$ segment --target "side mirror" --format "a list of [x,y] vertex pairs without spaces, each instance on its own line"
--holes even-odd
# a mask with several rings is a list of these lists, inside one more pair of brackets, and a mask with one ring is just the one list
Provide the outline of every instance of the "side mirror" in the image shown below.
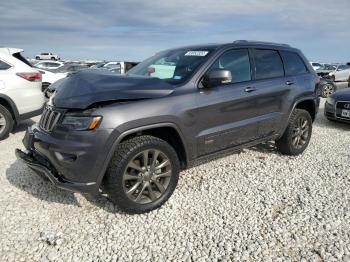
[[229,70],[221,69],[213,69],[205,74],[203,78],[202,83],[204,87],[213,87],[231,83],[232,81],[232,76],[230,71]]

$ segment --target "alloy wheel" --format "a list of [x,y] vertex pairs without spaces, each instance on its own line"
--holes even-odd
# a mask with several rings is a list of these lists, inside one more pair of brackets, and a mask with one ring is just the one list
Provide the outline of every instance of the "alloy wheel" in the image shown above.
[[160,198],[164,193],[169,185],[172,172],[171,162],[164,152],[156,149],[147,149],[139,153],[129,161],[123,175],[123,189],[128,198],[136,203],[145,204],[153,202]]
[[5,117],[1,112],[0,115],[0,132],[1,134],[6,127],[6,121]]
[[327,97],[334,93],[334,87],[330,84],[326,84],[327,85],[324,85],[323,90],[323,94],[326,98]]
[[308,120],[304,117],[302,116],[297,119],[294,127],[292,132],[292,143],[295,148],[299,149],[301,148],[307,143],[309,134],[309,125]]

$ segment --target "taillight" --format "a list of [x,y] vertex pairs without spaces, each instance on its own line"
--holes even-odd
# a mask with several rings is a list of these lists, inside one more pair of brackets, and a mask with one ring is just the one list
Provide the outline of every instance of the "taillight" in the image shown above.
[[41,80],[41,74],[39,73],[16,73],[16,75],[25,79],[32,82],[36,82]]

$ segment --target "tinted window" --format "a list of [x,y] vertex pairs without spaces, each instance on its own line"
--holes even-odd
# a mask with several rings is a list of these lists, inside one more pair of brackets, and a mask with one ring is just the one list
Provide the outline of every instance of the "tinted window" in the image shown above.
[[256,79],[264,79],[271,78],[280,77],[284,76],[284,72],[283,65],[281,58],[278,52],[274,50],[266,50],[256,49],[258,50],[254,50],[255,69],[256,75]]
[[312,63],[312,66],[319,67],[323,66],[322,65],[318,63]]
[[0,70],[6,70],[10,68],[11,66],[4,62],[0,60]]
[[13,56],[14,57],[19,60],[31,67],[32,67],[31,63],[24,58],[19,51],[18,53],[14,53]]
[[349,65],[340,65],[338,68],[339,71],[349,69],[350,67]]
[[286,73],[286,75],[295,75],[302,74],[308,72],[308,71],[305,65],[300,57],[297,53],[285,51],[281,51],[280,53],[283,59]]
[[232,77],[232,83],[242,82],[251,80],[251,74],[249,57],[248,50],[244,49],[237,49],[231,50],[226,52],[219,57],[214,63],[209,70],[218,69],[226,69],[231,71]]

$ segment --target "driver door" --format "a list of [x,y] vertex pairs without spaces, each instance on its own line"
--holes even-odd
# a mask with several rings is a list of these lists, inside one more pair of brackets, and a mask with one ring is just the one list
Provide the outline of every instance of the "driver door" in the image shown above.
[[201,90],[197,97],[197,102],[198,106],[197,113],[197,151],[198,156],[204,155],[249,142],[257,139],[258,130],[258,126],[255,120],[257,109],[257,94],[252,86],[251,67],[248,49],[232,49],[224,53],[216,60],[208,71],[214,69],[226,69],[231,71],[232,77],[231,83],[214,87],[200,89]]

